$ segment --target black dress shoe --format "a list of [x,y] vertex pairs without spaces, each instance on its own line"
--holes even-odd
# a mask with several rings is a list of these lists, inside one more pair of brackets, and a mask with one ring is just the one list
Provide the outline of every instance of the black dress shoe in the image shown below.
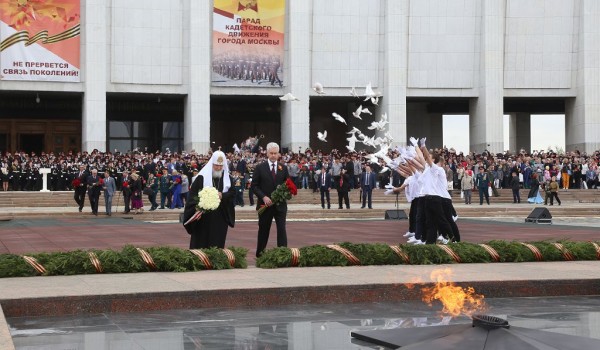
[[82,208],[79,208],[79,212],[82,212]]

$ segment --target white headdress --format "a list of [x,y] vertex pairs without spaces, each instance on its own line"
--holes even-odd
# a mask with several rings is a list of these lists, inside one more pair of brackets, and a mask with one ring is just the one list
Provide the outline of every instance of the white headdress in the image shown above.
[[221,151],[215,151],[210,159],[200,171],[199,174],[203,176],[203,187],[214,187],[213,182],[213,174],[212,176],[213,168],[213,164],[223,165],[223,173],[222,177],[223,183],[223,193],[227,192],[231,185],[229,174],[229,170],[227,160],[225,154]]

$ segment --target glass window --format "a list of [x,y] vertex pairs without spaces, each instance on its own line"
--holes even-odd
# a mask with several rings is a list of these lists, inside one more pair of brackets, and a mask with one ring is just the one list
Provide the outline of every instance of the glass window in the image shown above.
[[180,128],[180,122],[163,122],[163,130],[162,134],[163,138],[179,138],[180,136],[180,132],[179,134]]
[[145,148],[150,146],[150,142],[146,139],[134,139],[133,142],[133,148],[136,149],[136,148],[141,151],[146,150]]
[[164,139],[162,143],[162,149],[163,153],[168,148],[171,152],[180,151],[181,149],[180,144],[180,140],[174,139]]
[[109,142],[109,148],[112,152],[117,151],[123,153],[130,151],[132,149],[131,144],[131,140],[127,139],[127,140],[114,139],[110,139]]
[[121,121],[110,121],[109,124],[109,135],[111,138],[118,137],[124,137],[128,138],[132,136],[131,129],[131,122]]
[[133,137],[136,138],[146,138],[151,137],[153,136],[151,132],[152,128],[152,123],[150,122],[133,122]]

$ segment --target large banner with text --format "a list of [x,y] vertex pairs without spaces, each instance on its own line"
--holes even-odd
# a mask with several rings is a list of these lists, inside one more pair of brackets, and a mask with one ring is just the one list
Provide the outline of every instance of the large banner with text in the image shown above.
[[254,86],[267,87],[283,85],[282,71],[284,51],[285,0],[214,0],[213,17],[212,74],[212,86]]
[[80,0],[0,0],[0,80],[7,80],[50,81],[75,82],[80,82]]

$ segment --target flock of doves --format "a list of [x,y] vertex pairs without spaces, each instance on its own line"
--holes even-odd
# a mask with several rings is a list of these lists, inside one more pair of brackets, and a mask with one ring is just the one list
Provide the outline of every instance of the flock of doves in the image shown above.
[[[354,126],[348,133],[350,137],[345,139],[349,142],[346,146],[349,152],[354,152],[355,148],[356,142],[360,142],[367,146],[375,148],[379,147],[379,150],[366,156],[370,163],[378,164],[381,158],[386,164],[380,171],[381,174],[391,169],[396,170],[400,164],[406,164],[408,160],[413,159],[417,156],[415,147],[419,147],[419,141],[413,137],[410,138],[411,145],[404,147],[396,147],[397,157],[393,159],[389,157],[388,152],[391,145],[394,139],[388,130],[383,137],[370,137],[366,135]],[[382,95],[372,89],[371,82],[365,88],[364,101],[370,101],[374,105],[378,105],[379,99]],[[383,131],[389,123],[387,114],[383,113],[380,120],[372,122],[368,129],[373,130]],[[353,117],[362,120],[361,114],[367,114],[372,115],[372,111],[360,105],[352,114]],[[288,93],[283,96],[279,97],[281,101],[300,101],[292,93]],[[317,82],[313,85],[313,89],[317,94],[321,95],[325,94],[322,84]],[[347,125],[346,121],[342,116],[337,113],[333,112],[332,115],[335,120]],[[326,130],[316,133],[319,140],[326,142],[327,132]],[[357,98],[362,98],[357,93],[353,86],[350,91],[350,95]],[[385,186],[387,190],[385,194],[391,194],[393,187],[391,183]],[[420,140],[421,146],[425,146],[426,137]]]
[[[367,146],[375,147],[383,145],[389,146],[393,141],[393,137],[389,131],[385,133],[384,137],[370,137],[366,135],[354,126],[348,133],[350,137],[346,139],[348,143],[346,146],[349,152],[354,152],[355,148],[356,142],[360,142]],[[382,96],[380,92],[375,92],[372,88],[371,82],[365,88],[364,101],[370,101],[374,105],[378,105],[379,99]],[[383,131],[389,123],[387,113],[383,113],[379,121],[374,121],[366,128],[373,130]],[[367,114],[372,115],[372,112],[361,104],[352,114],[353,117],[362,120],[361,114]],[[298,101],[300,100],[291,93],[288,93],[283,96],[279,97],[281,101]],[[317,94],[321,95],[325,94],[322,84],[317,82],[313,85],[313,89]],[[325,130],[322,132],[317,132],[317,138],[323,142],[327,142],[327,131]],[[332,115],[335,120],[347,125],[346,120],[339,114],[333,111]],[[357,93],[353,86],[350,91],[350,95],[357,98],[362,98]]]

